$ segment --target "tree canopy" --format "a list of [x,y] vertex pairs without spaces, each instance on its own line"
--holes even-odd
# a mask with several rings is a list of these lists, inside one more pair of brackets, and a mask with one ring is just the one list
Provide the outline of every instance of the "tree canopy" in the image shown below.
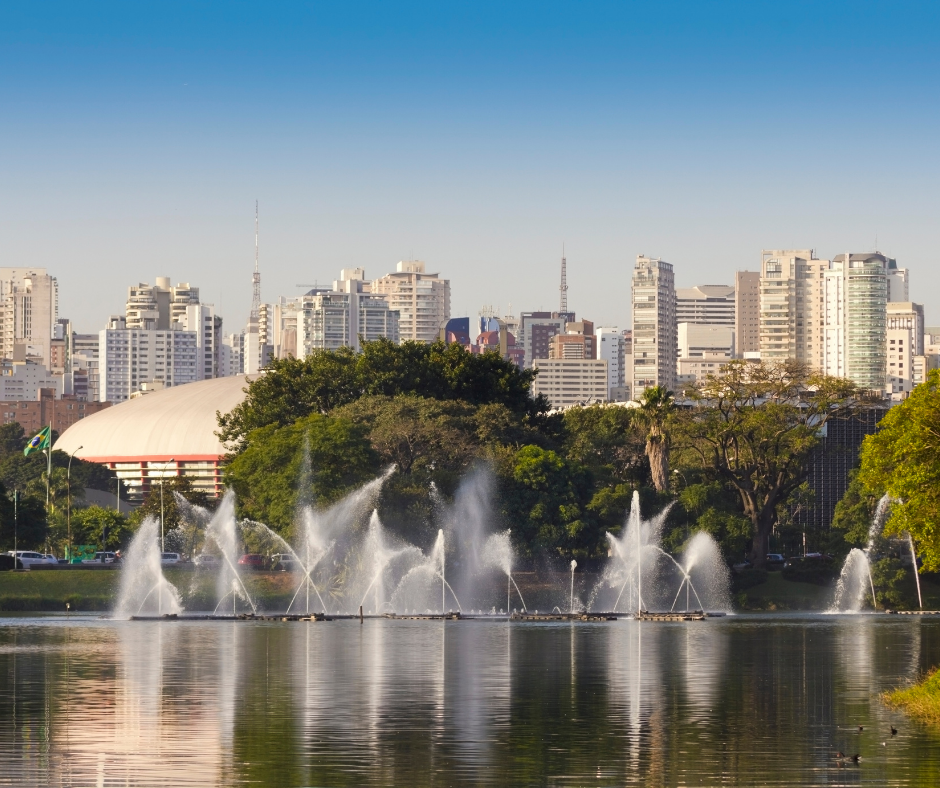
[[940,569],[940,370],[930,371],[927,381],[914,389],[906,400],[890,409],[880,423],[880,430],[864,440],[858,479],[870,496],[877,496],[886,492],[893,499],[889,517],[885,527],[885,534],[910,533],[917,544],[924,570],[933,571]]
[[546,400],[529,396],[535,372],[521,369],[496,353],[472,354],[457,344],[407,342],[397,345],[386,339],[363,343],[359,354],[350,349],[315,351],[302,359],[291,358],[272,361],[266,373],[249,382],[246,399],[228,414],[218,414],[219,437],[236,453],[242,449],[251,430],[273,425],[283,428],[313,413],[324,414],[369,395],[395,396],[408,393],[439,400],[459,400],[472,405],[499,403],[518,416],[536,418],[549,409]]
[[750,559],[756,566],[764,566],[769,536],[783,509],[808,476],[810,454],[819,442],[821,431],[829,420],[849,416],[858,405],[856,388],[850,381],[814,373],[806,365],[792,361],[777,364],[732,361],[717,375],[710,375],[702,385],[686,392],[693,408],[684,413],[678,428],[686,462],[702,471],[705,477],[734,489],[740,499],[742,511],[751,522],[752,540]]

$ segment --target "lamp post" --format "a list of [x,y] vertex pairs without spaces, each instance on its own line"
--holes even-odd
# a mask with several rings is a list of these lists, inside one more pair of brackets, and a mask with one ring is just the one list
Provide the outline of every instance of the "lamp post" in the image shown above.
[[160,481],[160,494],[161,516],[161,553],[165,551],[164,511],[164,499],[163,494],[166,468],[171,463],[175,461],[175,459],[171,458],[164,463]]
[[78,450],[82,450],[83,446],[78,446],[70,455],[67,470],[67,526],[68,548],[68,561],[71,562],[72,558],[72,539],[70,521],[70,504],[71,500],[70,483],[70,470],[71,462]]

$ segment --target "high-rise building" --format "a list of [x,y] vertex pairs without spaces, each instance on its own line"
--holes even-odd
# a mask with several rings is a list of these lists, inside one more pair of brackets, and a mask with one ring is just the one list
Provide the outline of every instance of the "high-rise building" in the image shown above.
[[597,401],[602,402],[608,399],[607,380],[607,363],[602,359],[537,359],[533,360],[533,368],[539,370],[531,389],[534,396],[544,394],[554,408]]
[[744,353],[756,353],[760,351],[760,272],[738,271],[735,275],[735,349],[738,357],[744,357]]
[[878,252],[870,253],[848,253],[836,255],[823,273],[823,289],[819,296],[823,309],[824,341],[820,343],[821,357],[818,368],[830,375],[848,378],[863,389],[881,392],[886,390],[886,321],[888,281],[888,258]]
[[372,281],[369,289],[372,294],[384,297],[390,310],[398,313],[398,328],[401,341],[411,340],[429,343],[437,341],[450,314],[450,282],[433,273],[426,273],[424,261],[400,261],[395,272]]
[[639,255],[636,260],[632,278],[632,326],[633,364],[631,372],[631,396],[637,400],[646,388],[660,385],[674,391],[676,383],[677,347],[676,298],[672,265],[660,259]]
[[924,310],[923,305],[911,302],[888,302],[886,311],[887,376],[886,391],[895,400],[905,398],[915,386],[924,381],[924,371],[929,366],[925,356],[924,337]]
[[303,356],[315,350],[333,350],[346,346],[358,351],[361,339],[369,342],[383,337],[397,343],[400,338],[399,313],[390,306],[391,299],[369,292],[363,269],[342,269],[339,280],[334,281],[332,290],[322,289],[312,290],[302,297],[300,308],[296,318],[297,346]]
[[185,330],[128,329],[124,316],[113,316],[107,328],[99,332],[99,401],[120,402],[127,400],[145,383],[155,383],[168,387],[182,385],[206,378],[204,359],[199,358],[199,330]]
[[607,362],[608,382],[608,398],[612,401],[618,401],[618,393],[614,391],[624,388],[625,338],[617,327],[599,327],[596,332],[597,344],[597,357]]
[[735,287],[723,285],[700,285],[692,288],[676,288],[676,323],[684,323],[735,326]]
[[0,268],[0,358],[29,360],[51,367],[52,363],[51,346],[58,317],[58,286],[56,278],[49,276],[44,268]]
[[556,312],[536,311],[534,312],[522,312],[520,318],[520,330],[518,342],[524,349],[525,368],[532,368],[534,359],[539,358],[548,359],[551,340],[556,334],[563,334],[567,323],[576,320],[573,312],[560,313]]
[[594,334],[593,321],[583,321],[566,322],[565,333],[552,336],[550,342],[548,357],[554,359],[569,358],[592,359],[597,358],[597,339]]
[[822,368],[824,362],[823,343],[823,307],[822,284],[824,272],[829,269],[829,261],[816,259],[812,250],[762,250],[760,294],[759,350],[762,361],[779,362],[791,359],[803,362],[817,369]]
[[910,300],[909,288],[909,273],[908,269],[902,269],[897,267],[896,259],[887,258],[888,302],[907,302]]
[[126,324],[128,329],[174,330],[174,323],[184,324],[187,307],[200,304],[199,290],[184,282],[172,287],[170,277],[157,277],[154,285],[143,283],[128,288],[128,297],[125,309]]

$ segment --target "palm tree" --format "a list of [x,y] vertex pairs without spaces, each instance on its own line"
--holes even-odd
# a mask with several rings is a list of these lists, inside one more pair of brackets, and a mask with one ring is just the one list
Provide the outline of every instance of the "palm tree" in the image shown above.
[[655,386],[644,390],[640,403],[639,414],[639,422],[647,430],[645,452],[649,460],[652,478],[656,490],[661,493],[669,493],[669,458],[670,438],[668,430],[670,417],[676,408],[672,392],[661,386]]

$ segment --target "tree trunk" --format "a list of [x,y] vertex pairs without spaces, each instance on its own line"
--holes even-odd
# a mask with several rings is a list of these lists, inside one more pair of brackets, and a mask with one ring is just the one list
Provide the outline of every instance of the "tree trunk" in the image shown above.
[[752,520],[753,527],[752,536],[752,544],[748,559],[754,568],[764,568],[769,544],[769,538],[773,528],[774,520],[772,513],[759,513]]
[[669,493],[669,453],[668,446],[663,438],[651,436],[647,441],[646,452],[650,464],[652,480],[658,493]]

